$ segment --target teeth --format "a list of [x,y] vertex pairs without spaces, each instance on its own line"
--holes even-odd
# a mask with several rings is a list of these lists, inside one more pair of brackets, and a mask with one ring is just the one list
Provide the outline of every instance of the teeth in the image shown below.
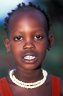
[[24,59],[30,60],[35,59],[35,56],[25,56]]

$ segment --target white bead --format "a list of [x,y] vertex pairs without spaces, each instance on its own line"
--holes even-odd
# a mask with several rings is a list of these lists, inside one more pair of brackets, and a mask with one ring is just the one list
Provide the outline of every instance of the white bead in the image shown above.
[[18,80],[13,73],[14,73],[15,69],[14,69],[10,71],[9,70],[9,74],[10,78],[14,84],[15,84],[21,87],[29,89],[28,88],[30,89],[35,88],[36,88],[40,86],[45,83],[46,79],[47,79],[47,75],[48,75],[46,71],[43,69],[42,68],[43,75],[43,79],[37,81],[32,83],[28,83]]

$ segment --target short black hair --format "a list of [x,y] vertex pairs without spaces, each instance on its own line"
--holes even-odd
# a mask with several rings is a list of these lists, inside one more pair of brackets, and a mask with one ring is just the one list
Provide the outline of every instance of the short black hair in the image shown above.
[[33,8],[39,11],[45,16],[47,23],[47,28],[48,32],[47,30],[47,36],[49,33],[50,25],[48,16],[45,12],[45,11],[40,8],[40,6],[36,6],[36,5],[30,2],[29,3],[27,6],[25,3],[22,3],[16,6],[18,7],[14,10],[12,10],[9,14],[8,12],[8,16],[5,18],[4,23],[4,30],[6,31],[7,37],[9,34],[8,30],[9,32],[8,27],[9,21],[11,17],[15,12],[23,9],[24,8],[28,8],[26,7]]

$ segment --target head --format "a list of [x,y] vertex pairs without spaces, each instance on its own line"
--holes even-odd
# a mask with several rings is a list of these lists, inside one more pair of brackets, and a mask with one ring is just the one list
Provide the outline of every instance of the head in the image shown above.
[[11,12],[13,13],[9,13],[9,18],[8,16],[5,20],[5,27],[7,34],[7,35],[4,41],[5,46],[8,52],[11,52],[15,62],[17,66],[21,68],[22,69],[30,70],[38,68],[41,68],[41,66],[43,62],[46,55],[47,50],[51,47],[52,38],[53,37],[49,35],[49,21],[47,16],[44,11],[41,10],[41,9],[30,3],[29,4],[29,5],[22,4],[22,5],[21,7],[20,3],[16,9]]

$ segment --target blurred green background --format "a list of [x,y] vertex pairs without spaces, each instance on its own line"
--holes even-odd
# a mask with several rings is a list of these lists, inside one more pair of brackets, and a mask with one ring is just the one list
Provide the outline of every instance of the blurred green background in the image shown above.
[[[40,5],[41,7],[47,14],[49,16],[51,25],[50,32],[54,35],[55,39],[54,43],[50,50],[50,51],[47,52],[47,55],[43,65],[44,70],[45,69],[50,73],[58,76],[63,79],[63,1],[61,0],[17,0],[18,1],[21,3],[22,2],[28,3],[30,1],[33,3],[37,4],[35,5]],[[3,43],[3,38],[5,34],[4,27],[3,22],[4,24],[4,22],[1,15],[0,16],[1,16],[0,19],[0,77],[8,75],[7,74],[9,69],[10,69],[15,66],[14,63],[13,59],[12,59],[11,55],[10,55],[7,53]],[[1,7],[1,12],[4,13],[3,11],[4,11]],[[1,6],[1,2],[2,3],[2,7],[4,7],[3,4],[1,1],[0,4]],[[15,0],[13,2],[13,4],[17,1]],[[5,1],[7,0],[3,0]],[[16,4],[18,4],[17,2]],[[11,3],[10,4],[11,6]],[[3,16],[4,18],[4,15]]]

